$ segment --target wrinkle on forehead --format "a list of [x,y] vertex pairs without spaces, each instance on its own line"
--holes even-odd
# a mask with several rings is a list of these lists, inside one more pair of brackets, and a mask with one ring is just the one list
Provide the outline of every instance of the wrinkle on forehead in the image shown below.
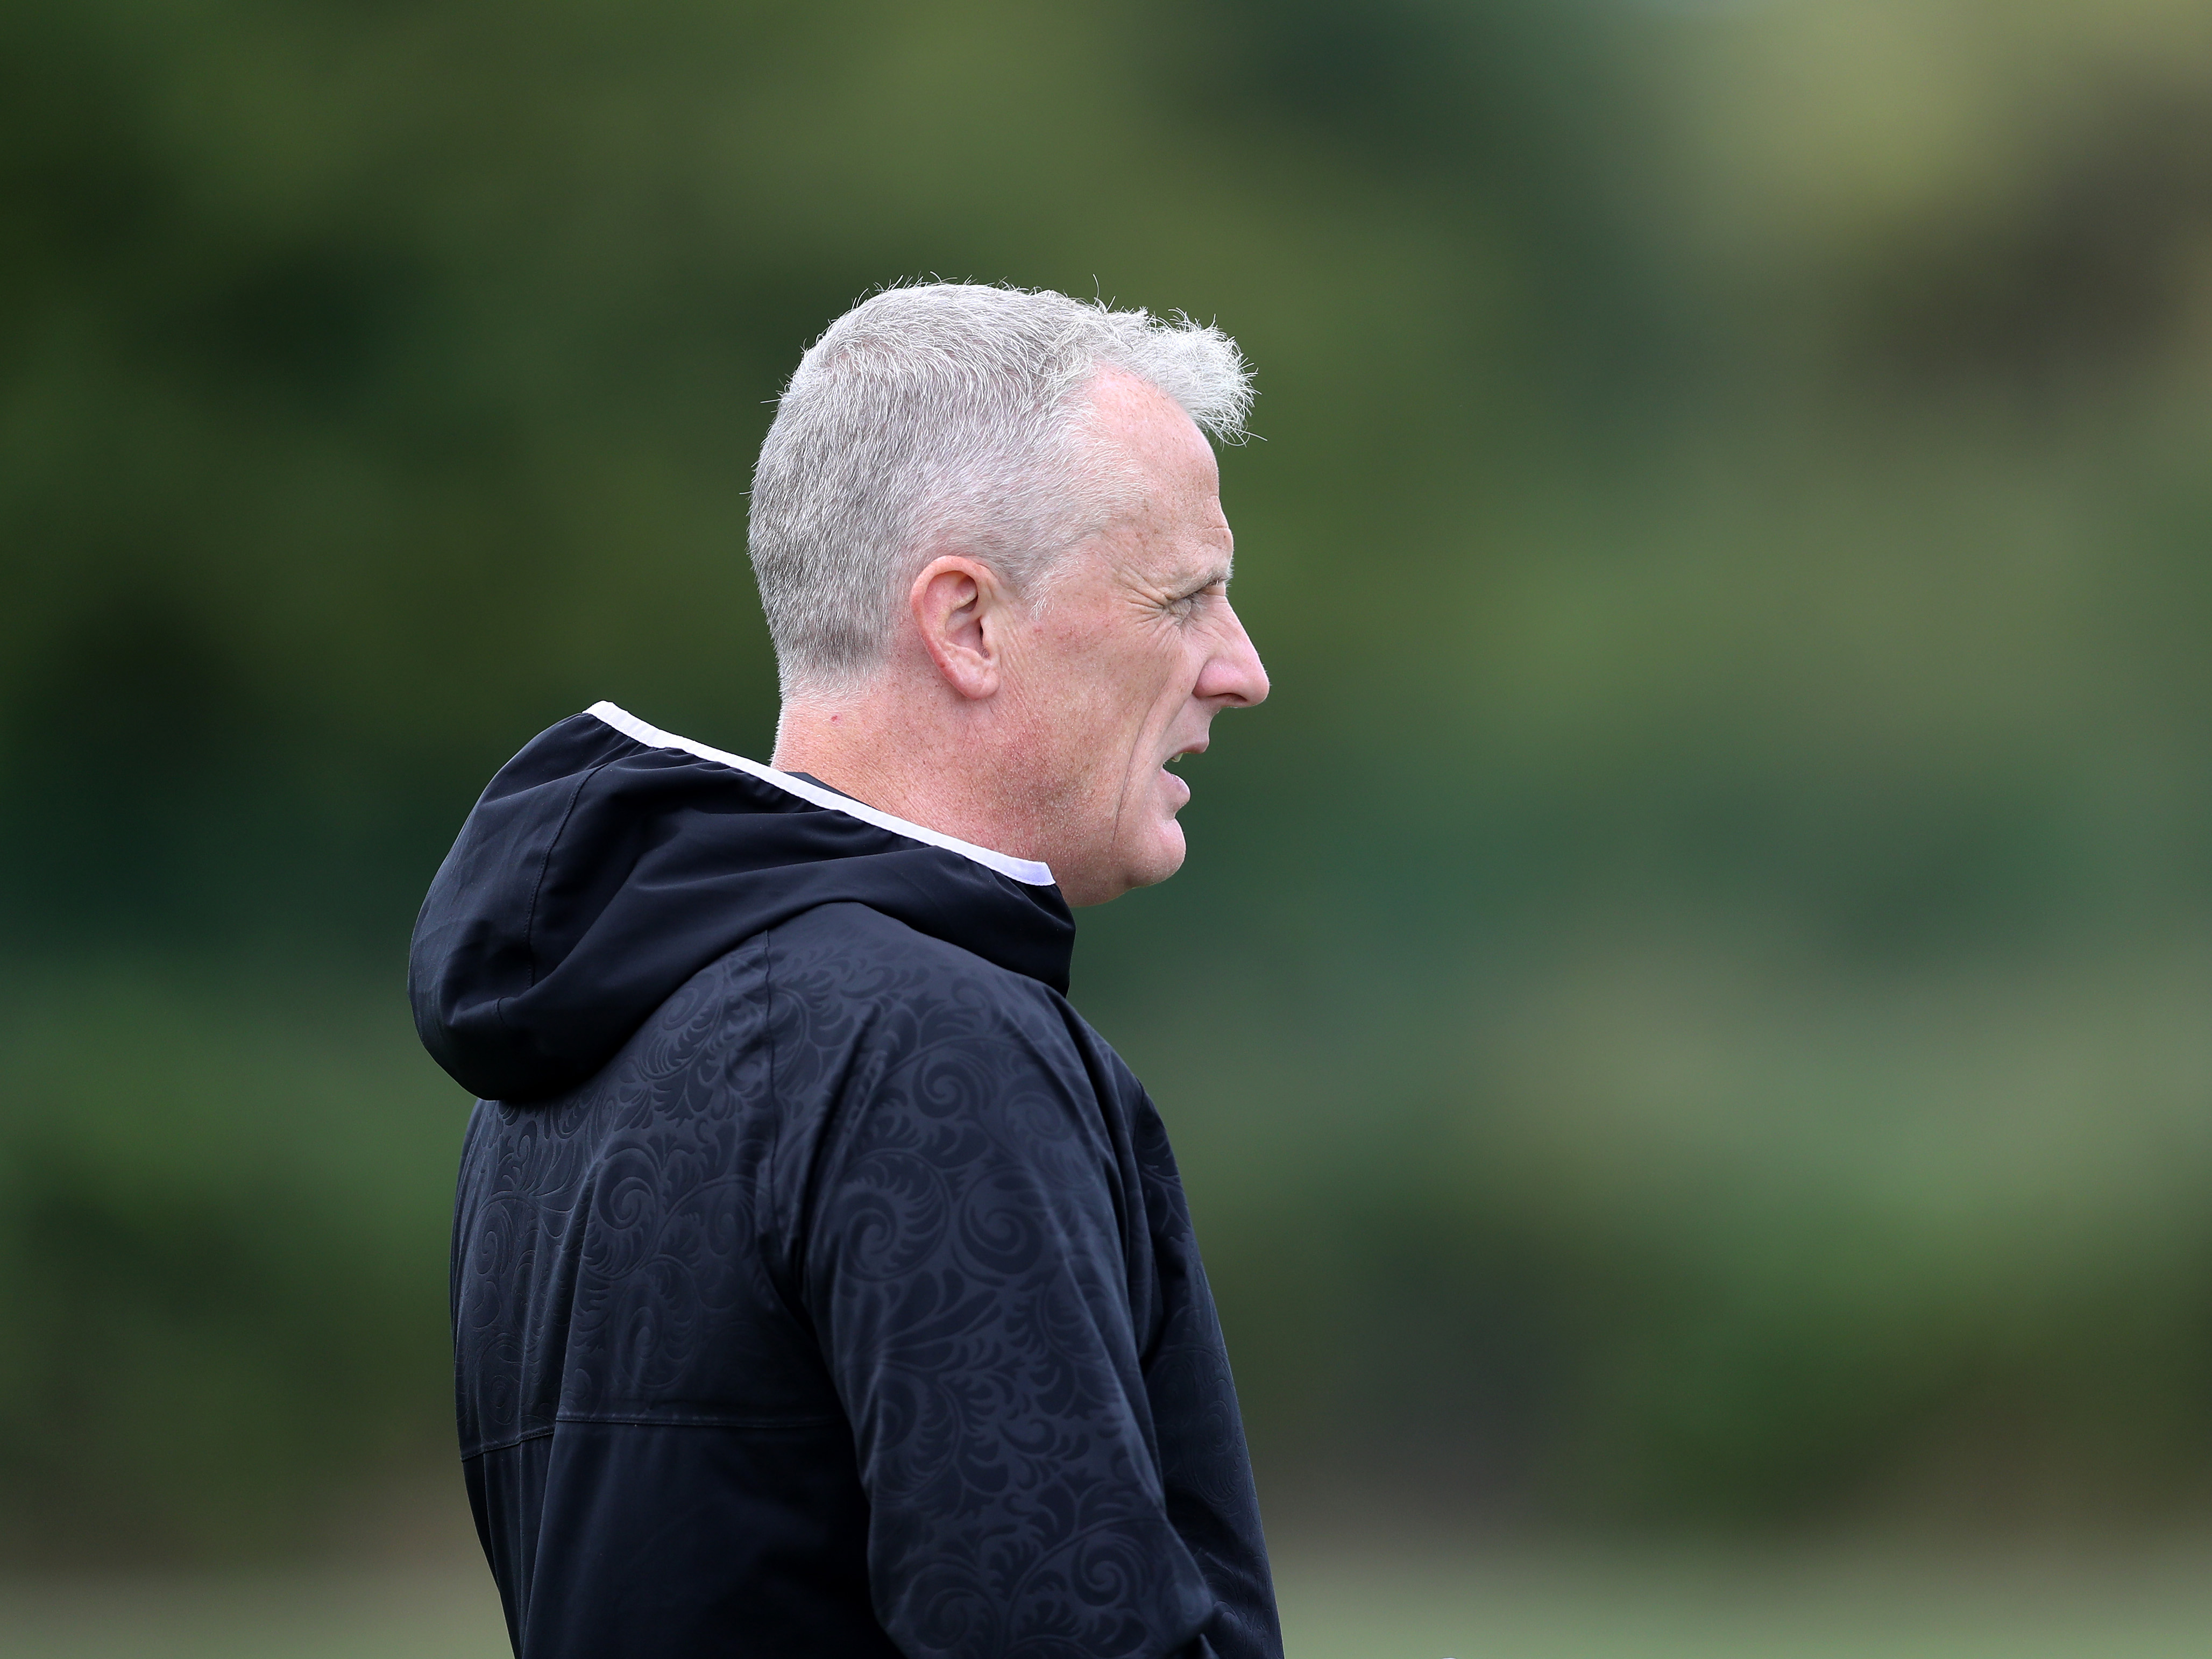
[[1224,542],[1226,526],[1191,534],[1185,527],[1160,522],[1162,515],[1148,513],[1135,515],[1097,541],[1107,573],[1121,585],[1148,595],[1165,598],[1229,582],[1234,559]]
[[1086,405],[1079,418],[1080,442],[1094,459],[1137,484],[1145,496],[1169,494],[1218,496],[1218,469],[1212,446],[1190,416],[1163,391],[1128,372],[1110,367],[1100,370],[1081,393]]
[[1089,387],[1085,440],[1096,464],[1127,483],[1122,509],[1092,532],[1112,574],[1124,586],[1160,596],[1228,581],[1233,561],[1233,537],[1218,501],[1218,469],[1211,445],[1190,417],[1160,390],[1123,370],[1102,370]]

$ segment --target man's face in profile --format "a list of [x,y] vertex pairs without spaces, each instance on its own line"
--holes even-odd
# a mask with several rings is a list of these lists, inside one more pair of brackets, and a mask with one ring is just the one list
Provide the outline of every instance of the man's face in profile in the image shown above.
[[1039,826],[1047,829],[1050,862],[1071,904],[1095,904],[1171,876],[1184,860],[1184,836],[1176,817],[1191,793],[1167,767],[1177,757],[1205,750],[1212,718],[1224,708],[1256,705],[1269,691],[1266,672],[1227,598],[1233,539],[1218,499],[1218,466],[1207,441],[1176,404],[1143,380],[1109,369],[1094,384],[1091,442],[1129,482],[1127,510],[1073,549],[1036,614],[1018,634],[1018,661],[1007,685],[1017,700]]

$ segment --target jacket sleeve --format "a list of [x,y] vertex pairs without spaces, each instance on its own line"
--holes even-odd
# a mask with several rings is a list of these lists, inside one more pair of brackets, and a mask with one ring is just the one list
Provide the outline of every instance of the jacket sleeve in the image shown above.
[[1133,1307],[1131,1251],[1144,1229],[1139,1193],[1073,1045],[989,1015],[948,1023],[902,1053],[855,1067],[817,1149],[799,1222],[802,1293],[852,1426],[870,1508],[869,1569],[876,1615],[909,1659],[1113,1656],[1117,1659],[1211,1659],[1215,1599],[1196,1560],[1169,1520]]

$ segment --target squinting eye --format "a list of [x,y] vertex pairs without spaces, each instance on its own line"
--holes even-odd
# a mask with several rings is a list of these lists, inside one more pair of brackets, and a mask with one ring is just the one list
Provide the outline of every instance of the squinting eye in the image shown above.
[[1213,582],[1196,590],[1172,598],[1166,602],[1169,608],[1185,617],[1194,614],[1202,600],[1207,598],[1225,596],[1225,583]]

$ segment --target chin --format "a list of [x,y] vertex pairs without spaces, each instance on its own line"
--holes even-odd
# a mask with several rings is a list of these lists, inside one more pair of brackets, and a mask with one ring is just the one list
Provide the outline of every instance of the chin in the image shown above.
[[1134,889],[1157,884],[1176,873],[1184,860],[1184,842],[1180,830],[1170,822],[1165,833],[1156,836],[1146,847],[1120,849],[1089,866],[1054,866],[1061,874],[1061,892],[1071,905],[1080,908],[1107,902]]
[[1186,858],[1186,843],[1181,827],[1170,818],[1153,838],[1152,845],[1133,863],[1128,884],[1132,888],[1154,885],[1169,878],[1181,868]]

